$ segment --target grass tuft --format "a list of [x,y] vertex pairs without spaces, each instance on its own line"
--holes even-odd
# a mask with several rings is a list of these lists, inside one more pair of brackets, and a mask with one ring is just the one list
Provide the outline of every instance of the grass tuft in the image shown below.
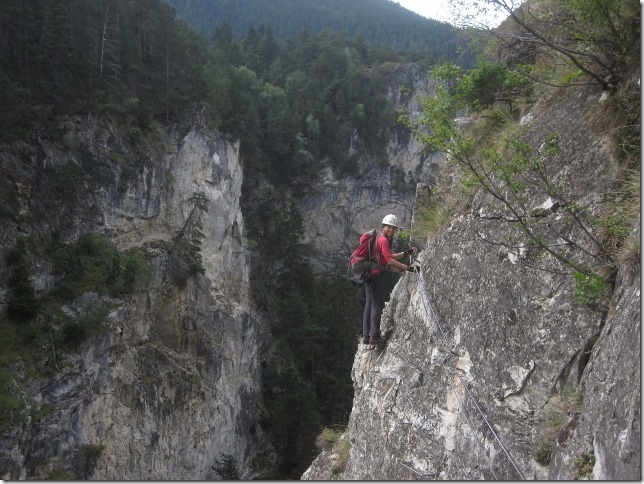
[[339,475],[344,471],[348,462],[351,447],[349,437],[348,430],[344,427],[331,428],[325,427],[316,439],[316,445],[320,451],[325,450],[332,456],[333,462],[333,466],[331,470],[331,475]]
[[565,386],[560,391],[555,393],[547,402],[544,409],[545,418],[539,431],[535,453],[535,460],[540,464],[544,466],[548,466],[551,458],[554,445],[556,441],[560,436],[561,431],[572,415],[580,411],[583,399],[583,395],[580,389],[570,386]]

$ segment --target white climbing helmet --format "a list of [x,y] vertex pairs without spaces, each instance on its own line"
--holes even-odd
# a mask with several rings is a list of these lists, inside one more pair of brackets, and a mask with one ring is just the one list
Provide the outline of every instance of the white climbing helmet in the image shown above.
[[398,219],[395,215],[391,214],[388,214],[390,215],[386,215],[382,221],[383,226],[384,225],[388,225],[393,226],[397,228],[399,227],[399,223]]

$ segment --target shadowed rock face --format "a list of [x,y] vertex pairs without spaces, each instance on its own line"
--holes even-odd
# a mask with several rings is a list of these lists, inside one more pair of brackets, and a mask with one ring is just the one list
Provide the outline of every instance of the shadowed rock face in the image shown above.
[[[386,347],[358,346],[352,373],[355,395],[348,431],[351,447],[347,467],[337,470],[337,457],[325,450],[305,473],[302,479],[399,479],[473,480],[570,479],[582,477],[582,464],[589,461],[594,479],[639,479],[641,471],[640,442],[640,287],[639,260],[622,262],[608,313],[597,312],[575,301],[572,276],[528,268],[540,261],[534,252],[516,250],[491,242],[511,239],[516,233],[499,202],[479,192],[450,226],[427,242],[419,257],[423,275],[405,274],[397,284],[383,314],[382,331],[389,336]],[[549,132],[559,132],[561,152],[548,166],[555,178],[566,186],[569,195],[597,213],[614,182],[618,167],[606,139],[587,124],[587,114],[600,99],[600,93],[586,93],[563,97],[549,106],[538,105],[522,120],[528,130],[524,138],[536,148]],[[584,398],[579,406],[565,414],[553,442],[549,467],[539,464],[534,458],[549,418],[548,404],[555,393],[569,386],[580,388]],[[527,205],[538,210],[533,213],[554,226],[559,222],[557,208],[531,193]],[[639,240],[639,223],[633,229],[634,240]],[[439,174],[437,184],[451,176]]]
[[[47,381],[34,382],[18,368],[17,384],[25,386],[25,400],[34,412],[46,408],[42,416],[8,430],[0,440],[0,475],[5,479],[47,479],[62,472],[80,479],[116,480],[217,479],[215,468],[224,455],[232,456],[241,476],[249,478],[256,472],[249,463],[265,445],[258,423],[261,397],[256,319],[250,314],[248,290],[248,263],[243,236],[245,226],[239,205],[242,177],[237,145],[226,142],[220,135],[195,126],[182,132],[174,129],[160,137],[165,138],[131,174],[106,154],[121,151],[125,160],[131,155],[111,125],[94,119],[66,120],[62,146],[45,146],[46,163],[72,163],[84,166],[90,188],[81,202],[61,210],[61,219],[51,216],[37,229],[45,232],[59,224],[65,241],[87,230],[108,234],[121,248],[144,247],[156,273],[149,289],[121,300],[85,293],[66,309],[79,316],[93,307],[110,306],[103,332],[62,363],[59,372]],[[198,190],[209,198],[208,211],[202,218],[203,233],[202,255],[205,273],[181,287],[165,280],[170,241],[183,225],[191,209],[188,198]],[[32,192],[32,204],[55,204],[44,196],[40,199]],[[5,237],[15,236],[15,228],[8,227]],[[36,276],[36,280],[47,281],[47,273]]]

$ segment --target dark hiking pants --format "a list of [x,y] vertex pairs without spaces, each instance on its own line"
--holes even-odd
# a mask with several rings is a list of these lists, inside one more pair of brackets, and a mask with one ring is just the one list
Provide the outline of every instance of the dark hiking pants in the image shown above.
[[380,336],[380,325],[381,317],[384,306],[384,292],[381,277],[377,276],[366,280],[364,284],[365,298],[366,298],[363,316],[363,336]]

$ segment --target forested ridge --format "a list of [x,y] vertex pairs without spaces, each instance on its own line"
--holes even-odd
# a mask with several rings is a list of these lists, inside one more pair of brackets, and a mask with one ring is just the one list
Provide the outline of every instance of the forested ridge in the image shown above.
[[73,0],[64,4],[49,0],[9,1],[0,5],[0,100],[4,108],[0,116],[7,129],[0,134],[4,140],[20,139],[37,128],[39,136],[46,136],[56,116],[88,113],[111,116],[128,124],[133,138],[159,124],[180,120],[201,109],[211,125],[241,140],[243,156],[250,162],[249,173],[287,186],[294,179],[313,175],[312,160],[328,160],[337,169],[349,172],[356,170],[356,159],[346,159],[342,144],[348,142],[348,134],[357,129],[364,148],[378,153],[388,132],[395,127],[395,116],[386,111],[383,89],[407,55],[388,47],[375,46],[343,34],[301,32],[295,40],[277,39],[270,24],[263,24],[238,38],[226,22],[216,27],[211,43],[174,17],[173,9],[163,1]]
[[303,31],[318,33],[323,31],[344,32],[350,37],[361,37],[367,43],[380,45],[403,52],[411,59],[429,58],[436,62],[452,61],[463,66],[472,64],[474,57],[456,28],[447,23],[425,18],[404,8],[390,0],[353,0],[349,2],[342,0],[274,0],[269,2],[260,0],[167,0],[176,8],[178,17],[193,25],[208,38],[222,21],[229,22],[235,35],[244,35],[250,29],[269,24],[277,38],[294,39]]
[[[244,171],[244,217],[255,263],[251,275],[251,290],[256,306],[272,316],[275,349],[262,363],[266,410],[263,426],[272,437],[278,457],[276,477],[298,477],[317,452],[313,442],[323,426],[347,423],[353,392],[350,376],[361,309],[358,295],[343,275],[344,260],[328,275],[315,276],[299,243],[304,226],[292,197],[303,193],[315,182],[322,166],[330,166],[337,174],[359,174],[361,157],[385,163],[383,147],[394,130],[408,130],[396,122],[396,115],[387,105],[385,95],[401,64],[409,61],[409,54],[341,33],[301,31],[294,39],[278,38],[267,23],[238,36],[226,22],[219,24],[208,40],[175,17],[174,9],[162,0],[7,0],[0,7],[0,119],[4,128],[0,134],[4,148],[24,157],[21,146],[32,145],[35,158],[43,158],[41,140],[56,142],[64,133],[60,120],[73,116],[90,116],[108,119],[120,130],[135,157],[111,152],[111,160],[122,165],[124,173],[135,173],[149,154],[143,151],[161,143],[158,133],[165,126],[185,123],[197,116],[232,140],[240,140]],[[13,246],[5,265],[13,275],[8,282],[8,306],[0,317],[5,347],[0,373],[2,425],[15,424],[22,414],[22,404],[12,395],[10,368],[17,361],[32,361],[35,374],[45,376],[55,370],[49,362],[44,369],[35,363],[41,347],[55,350],[62,357],[100,329],[102,312],[82,326],[62,314],[58,307],[88,291],[122,297],[145,289],[151,270],[143,254],[117,251],[108,239],[92,233],[82,234],[77,243],[62,243],[56,233],[33,234]],[[37,181],[71,204],[86,190],[88,175],[81,166],[69,163],[41,170]],[[10,176],[0,180],[3,222],[30,225],[23,213]],[[35,291],[28,259],[41,260],[55,268],[56,282],[50,292]],[[356,153],[349,157],[347,147],[353,136]],[[40,212],[35,219],[50,216]]]
[[69,2],[8,0],[0,5],[0,100],[4,108],[0,116],[7,129],[0,135],[7,140],[22,138],[35,126],[47,131],[56,116],[89,113],[114,116],[131,124],[133,130],[148,130],[153,120],[162,122],[175,119],[203,96],[205,87],[202,72],[207,53],[205,43],[198,34],[184,24],[175,20],[173,9],[161,1],[99,1],[77,0]]

